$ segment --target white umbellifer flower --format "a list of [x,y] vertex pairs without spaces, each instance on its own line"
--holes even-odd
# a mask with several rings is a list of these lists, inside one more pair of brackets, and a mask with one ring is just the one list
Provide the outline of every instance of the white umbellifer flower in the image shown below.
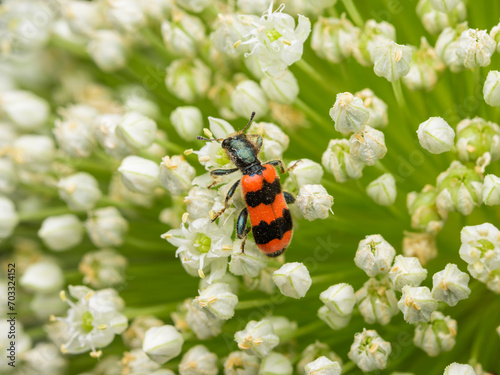
[[[131,375],[140,375],[144,374],[153,375],[173,375],[175,374],[168,369],[166,374],[161,368],[160,370],[161,365],[149,358],[149,357],[141,348],[137,348],[127,352],[127,351],[123,353],[123,356],[120,361],[114,362],[122,365],[115,370],[113,367],[109,373],[117,372],[115,373],[125,373]],[[107,373],[108,371],[103,373]]]
[[212,337],[218,336],[222,331],[222,326],[225,320],[219,319],[216,318],[205,309],[199,310],[193,306],[192,300],[188,300],[181,306],[186,310],[185,323],[190,330],[195,334],[197,338],[201,340],[205,340]]
[[368,276],[373,277],[379,274],[387,274],[389,271],[393,260],[396,253],[394,248],[379,234],[366,236],[359,244],[354,260],[356,265],[367,273]]
[[138,156],[132,155],[123,159],[118,171],[120,173],[122,181],[126,188],[133,192],[147,195],[152,194],[159,185],[159,180],[158,175],[160,170],[157,163],[150,160]]
[[299,88],[297,80],[293,74],[287,69],[283,71],[283,72],[276,76],[265,76],[261,79],[260,84],[265,93],[270,100],[282,104],[293,104],[299,93]]
[[210,352],[205,346],[201,345],[196,345],[187,351],[183,356],[181,361],[179,365],[179,375],[218,375],[217,357],[214,353]]
[[124,219],[119,210],[115,207],[105,207],[107,208],[102,208],[89,212],[87,221],[84,223],[92,243],[96,246],[101,248],[106,247],[121,246],[123,243],[125,234],[128,230],[128,222]]
[[14,162],[9,158],[4,157],[0,157],[0,193],[6,194],[10,194],[15,190],[17,183],[18,176],[17,175]]
[[[251,25],[243,24],[240,17],[236,14],[224,14],[220,13],[210,35],[210,39],[215,49],[222,54],[232,57],[236,57],[242,54],[245,49],[241,47],[235,49],[235,45],[238,46],[238,41],[242,40],[251,28]],[[267,7],[267,3],[263,9]]]
[[90,174],[83,172],[79,172],[64,178],[60,179],[57,185],[60,198],[65,201],[68,206],[73,210],[78,211],[84,211],[92,209],[100,198],[101,198],[102,194],[99,188],[97,180]]
[[123,300],[119,296],[115,289],[104,289],[97,291],[91,289],[84,286],[75,286],[69,285],[69,294],[78,301],[74,302],[67,298],[63,291],[61,297],[70,307],[65,318],[56,318],[60,321],[65,323],[66,334],[69,338],[61,347],[62,353],[81,353],[92,350],[91,355],[96,357],[100,356],[100,352],[96,352],[96,348],[101,348],[110,344],[113,340],[116,334],[121,334],[127,327],[127,318],[120,312],[124,306]]
[[304,370],[305,368],[305,374],[310,375],[341,375],[341,367],[338,362],[331,361],[331,360],[324,356],[321,356],[314,361],[309,363],[305,365]]
[[201,111],[197,107],[191,106],[179,106],[173,111],[170,116],[170,120],[175,129],[181,138],[187,141],[193,141],[196,139],[196,135],[200,133],[202,129],[203,125],[203,120]]
[[31,131],[39,129],[46,124],[50,111],[49,104],[43,99],[28,91],[16,90],[6,91],[0,92],[0,114],[5,114],[8,119],[18,128],[23,131]]
[[482,194],[482,199],[484,204],[489,205],[500,205],[500,178],[492,174],[488,174],[484,179]]
[[284,70],[302,57],[304,43],[311,31],[311,24],[308,18],[298,14],[298,24],[295,28],[295,21],[292,16],[282,13],[284,6],[279,6],[277,10],[273,12],[271,3],[267,11],[265,11],[261,18],[257,19],[253,17],[241,16],[241,22],[253,26],[240,45],[246,45],[251,52],[245,54],[246,57],[253,55],[260,62],[263,72],[272,76],[276,76]]
[[491,161],[495,161],[500,159],[500,127],[497,123],[490,122],[478,117],[471,119],[465,119],[459,122],[456,126],[457,134],[456,146],[460,160],[465,161],[472,161],[477,162],[478,159],[487,157],[486,153],[490,153]]
[[304,366],[312,362],[316,359],[320,357],[325,357],[334,362],[337,362],[341,367],[343,362],[340,356],[339,356],[333,351],[330,348],[327,344],[317,341],[307,346],[302,352],[297,363],[296,368],[297,372],[301,375],[307,375]]
[[353,288],[351,285],[344,283],[340,283],[331,286],[320,294],[320,299],[326,306],[330,310],[336,314],[342,316],[350,316],[356,303],[356,299]]
[[449,306],[454,306],[461,300],[468,298],[471,292],[470,288],[468,287],[469,279],[469,275],[459,270],[455,264],[447,264],[444,270],[436,273],[433,276],[433,282],[432,297],[437,300],[446,302]]
[[122,36],[117,32],[113,30],[99,30],[94,32],[87,46],[87,50],[90,56],[100,69],[106,72],[112,72],[122,68],[126,65],[126,47]]
[[96,2],[74,1],[67,1],[61,4],[61,13],[72,32],[78,35],[88,36],[103,25],[104,21],[104,17],[103,17],[101,4]]
[[464,364],[452,363],[445,368],[443,375],[477,375],[477,374],[473,367],[467,364]]
[[438,56],[452,72],[458,72],[464,69],[463,61],[457,55],[457,51],[459,47],[459,42],[460,36],[464,30],[468,30],[467,21],[456,26],[456,28],[448,27],[443,30],[439,36],[436,42],[435,49]]
[[459,251],[460,256],[464,261],[468,263],[468,270],[473,277],[483,282],[487,282],[489,277],[489,273],[494,270],[500,268],[500,232],[496,227],[489,223],[485,223],[480,225],[464,227],[461,232],[461,240],[462,244]]
[[262,15],[263,11],[263,9],[267,9],[269,6],[272,0],[237,0],[236,3],[239,10],[242,14],[249,14]]
[[430,4],[431,4],[433,8],[441,12],[448,13],[452,12],[461,0],[430,0]]
[[369,372],[369,371],[385,369],[389,355],[391,354],[391,344],[388,342],[383,340],[375,330],[366,330],[364,327],[363,332],[355,334],[353,343],[347,356],[364,372]]
[[366,21],[364,27],[359,34],[357,42],[353,47],[353,54],[355,58],[361,65],[368,66],[373,65],[372,54],[373,48],[381,43],[388,41],[396,41],[396,31],[394,26],[387,22],[383,21],[379,23],[372,19]]
[[208,117],[210,130],[213,134],[215,138],[225,138],[231,134],[235,132],[236,132],[233,126],[228,122],[220,118]]
[[32,292],[47,293],[55,292],[60,290],[64,283],[64,276],[61,267],[52,261],[46,260],[42,260],[27,267],[20,280],[21,286],[27,290]]
[[258,134],[262,136],[262,141],[263,141],[260,153],[263,154],[263,159],[266,160],[281,159],[284,153],[287,149],[289,145],[289,137],[280,127],[272,123],[266,122],[254,122],[248,129],[248,134]]
[[56,151],[52,138],[42,135],[24,135],[19,137],[13,142],[12,149],[13,159],[18,166],[29,171],[38,172],[46,172],[50,167],[50,163],[54,160]]
[[424,233],[414,232],[405,232],[403,240],[403,255],[407,257],[417,257],[423,266],[424,265],[437,256],[437,248],[435,234],[423,232]]
[[52,343],[44,342],[38,342],[35,347],[19,356],[23,361],[23,372],[34,375],[49,374],[60,375],[64,374],[67,364],[66,358],[63,358],[58,347]]
[[244,330],[235,333],[235,340],[241,350],[247,351],[248,354],[256,355],[262,358],[267,356],[271,353],[272,349],[279,344],[279,338],[274,332],[273,326],[269,320],[265,319],[260,321],[249,321]]
[[160,320],[153,316],[145,315],[140,315],[134,319],[122,336],[125,345],[130,348],[135,349],[141,348],[143,344],[144,337],[146,333],[150,328],[163,326],[165,324]]
[[393,175],[388,173],[382,175],[370,183],[366,188],[368,196],[370,196],[377,204],[385,206],[389,206],[395,203],[396,197],[397,192],[395,179]]
[[407,285],[402,288],[403,295],[402,296],[398,303],[398,308],[403,312],[405,321],[411,324],[414,324],[418,322],[429,322],[432,313],[437,309],[438,305],[437,301],[432,298],[429,288],[425,287],[411,287]]
[[195,169],[186,161],[182,155],[174,155],[173,157],[165,156],[161,161],[158,178],[160,185],[169,191],[173,195],[179,195],[188,190],[192,185],[192,181],[196,173]]
[[240,117],[249,118],[252,112],[256,112],[255,117],[257,119],[266,115],[269,109],[269,105],[267,97],[265,93],[257,83],[251,80],[244,80],[237,85],[231,95],[232,107],[235,113],[239,115]]
[[428,151],[434,154],[438,154],[452,150],[454,145],[455,132],[442,117],[432,117],[420,124],[417,132],[420,145]]
[[233,247],[231,256],[231,260],[229,263],[229,271],[235,275],[241,276],[256,277],[260,274],[260,271],[266,267],[269,259],[259,250],[253,241],[246,241],[244,254],[241,250],[241,241],[235,241]]
[[186,205],[186,210],[188,213],[190,219],[194,219],[205,218],[209,216],[209,212],[212,208],[215,202],[215,199],[217,195],[217,191],[203,187],[198,186],[194,186],[189,192],[187,196],[183,200]]
[[362,288],[355,293],[360,312],[366,322],[372,324],[377,322],[383,325],[388,324],[393,316],[399,312],[397,305],[398,301],[396,297],[395,291],[389,280],[386,278],[379,280],[375,278],[370,278],[363,286]]
[[184,341],[183,337],[172,325],[164,325],[160,327],[153,327],[149,328],[145,335],[142,346],[142,350],[152,359],[158,363],[163,364],[173,358],[178,356],[181,352]]
[[486,103],[491,106],[500,106],[500,85],[499,87],[500,79],[500,72],[496,70],[491,70],[488,74],[485,82],[483,88],[483,96]]
[[192,103],[196,100],[204,96],[210,87],[211,75],[211,70],[200,59],[180,59],[178,60],[174,60],[167,68],[165,82],[167,88],[174,96],[183,100],[188,103]]
[[463,31],[458,42],[457,55],[462,61],[465,68],[470,69],[477,67],[482,67],[490,65],[492,55],[496,49],[496,42],[487,32],[487,30],[471,29],[467,30]]
[[428,271],[422,267],[418,258],[414,257],[406,257],[401,255],[397,255],[394,260],[394,263],[389,272],[388,275],[396,290],[401,292],[404,286],[418,287],[421,283],[427,276]]
[[396,44],[394,41],[387,41],[385,40],[374,46],[371,52],[372,59],[374,63],[374,71],[377,76],[386,78],[388,81],[393,82],[405,76],[410,71],[410,64],[412,57],[412,49],[408,46]]
[[326,219],[331,211],[334,200],[332,196],[328,194],[327,190],[321,185],[317,184],[317,185],[302,185],[296,198],[296,204],[304,218],[310,221],[318,219]]
[[349,134],[353,132],[359,132],[364,124],[366,124],[369,118],[370,114],[369,110],[365,107],[361,98],[353,96],[350,92],[346,92],[337,94],[335,103],[328,113],[335,123],[335,130],[343,134]]
[[312,280],[306,267],[302,263],[294,262],[292,263],[286,263],[279,269],[273,273],[273,280],[280,290],[283,295],[297,299],[304,297],[312,284]]
[[205,289],[201,291],[199,296],[193,301],[193,305],[198,309],[204,309],[216,318],[226,320],[230,319],[234,314],[234,309],[238,301],[238,297],[233,293],[232,293],[229,285],[225,283],[213,283]]
[[265,357],[262,361],[259,372],[259,375],[292,375],[293,371],[293,368],[290,361],[287,357],[280,353],[272,352],[269,356]]
[[96,117],[94,122],[95,124],[95,136],[100,144],[104,149],[106,153],[118,159],[122,159],[133,152],[132,148],[118,137],[115,133],[116,128],[122,119],[122,115],[118,114],[104,114]]
[[110,19],[118,28],[123,30],[128,33],[135,33],[139,28],[145,24],[146,20],[145,16],[140,5],[140,2],[135,0],[105,0],[105,9]]
[[445,317],[441,312],[436,311],[431,314],[431,319],[429,323],[418,323],[415,328],[415,335],[413,341],[415,345],[425,351],[429,356],[434,357],[438,355],[443,351],[449,351],[455,346],[455,337],[457,333],[457,322],[448,316]]
[[367,125],[364,125],[359,132],[352,135],[349,140],[350,152],[352,157],[368,165],[374,165],[378,160],[383,158],[387,152],[387,148],[385,144],[385,137],[382,132]]
[[258,357],[249,355],[243,352],[239,351],[235,351],[230,353],[223,363],[224,375],[258,375],[260,367],[260,361]]
[[420,47],[416,48],[412,47],[413,51],[412,60],[410,64],[410,69],[407,75],[402,78],[404,84],[411,90],[425,90],[429,91],[433,89],[438,80],[438,72],[444,69],[445,67],[444,63],[439,59],[434,48],[430,46],[426,38],[422,36]]
[[115,131],[117,136],[130,147],[138,149],[144,149],[150,147],[153,143],[156,137],[157,126],[155,122],[151,119],[138,112],[133,111],[124,115],[117,127]]
[[351,314],[347,315],[339,315],[338,313],[331,310],[326,306],[321,306],[317,313],[318,317],[326,323],[331,329],[336,330],[342,329],[348,325],[351,319]]
[[356,179],[362,177],[362,171],[365,165],[350,155],[350,147],[348,139],[331,139],[327,149],[322,156],[322,166],[335,177],[336,181],[341,183],[345,182],[349,179]]
[[362,99],[364,106],[368,109],[369,113],[369,117],[366,124],[374,128],[379,129],[383,128],[388,124],[387,105],[386,103],[375,95],[371,89],[367,88],[355,93],[355,96]]
[[192,56],[196,55],[198,46],[205,38],[205,27],[202,21],[197,17],[192,16],[184,12],[177,8],[172,9],[172,21],[167,20],[163,20],[161,24],[161,33],[165,44],[168,50],[174,54],[182,56]]
[[316,53],[320,57],[334,63],[338,63],[351,55],[357,40],[360,30],[352,25],[352,24],[346,17],[344,12],[340,18],[325,18],[320,16],[314,25],[311,38],[311,47]]
[[83,282],[95,288],[102,288],[122,285],[125,280],[125,271],[127,264],[127,259],[114,250],[110,249],[102,249],[102,250],[86,253],[79,264],[78,269],[84,275]]
[[38,235],[42,240],[46,246],[55,251],[62,251],[67,250],[77,245],[82,241],[83,235],[83,226],[77,216],[70,214],[55,216],[51,216],[45,219],[42,223],[40,230],[38,231]]
[[9,237],[12,233],[14,229],[17,225],[19,221],[19,218],[14,205],[12,201],[5,197],[0,196],[0,240]]
[[315,162],[309,159],[302,159],[300,160],[291,161],[288,165],[288,168],[294,167],[289,172],[289,176],[294,183],[297,188],[302,187],[306,185],[311,185],[320,184],[324,173],[321,164]]
[[[149,94],[147,89],[141,85],[133,84],[129,84],[120,90],[120,97],[123,102],[123,107],[129,112],[138,112],[149,118],[153,119],[157,119],[160,114],[160,109],[158,104],[153,99]],[[145,87],[147,85],[144,83]]]
[[416,7],[416,13],[420,19],[425,29],[431,34],[436,34],[442,31],[445,27],[449,26],[449,22],[447,14],[444,13],[433,8],[429,0],[419,0]]
[[179,5],[186,9],[195,13],[199,13],[209,6],[212,5],[213,1],[211,0],[187,0],[180,2]]

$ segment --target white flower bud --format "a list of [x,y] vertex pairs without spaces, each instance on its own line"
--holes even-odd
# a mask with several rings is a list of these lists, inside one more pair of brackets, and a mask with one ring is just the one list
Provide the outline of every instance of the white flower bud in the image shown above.
[[343,363],[341,357],[337,355],[334,351],[332,351],[328,345],[317,341],[309,345],[304,349],[299,358],[300,358],[296,366],[297,372],[301,375],[306,375],[305,369],[305,365],[312,362],[316,359],[323,356],[329,359],[334,362],[337,362],[341,367]]
[[433,275],[433,282],[432,297],[437,300],[446,302],[449,306],[454,306],[461,300],[468,298],[471,292],[470,288],[468,287],[469,279],[469,275],[459,270],[457,265],[448,263],[443,271],[438,272]]
[[83,235],[83,226],[77,216],[68,213],[67,215],[53,216],[46,218],[42,223],[40,230],[38,231],[38,235],[47,247],[55,251],[62,251],[67,250],[77,245],[82,241]]
[[273,273],[273,280],[280,290],[283,295],[297,299],[304,297],[312,284],[312,280],[306,267],[302,263],[294,262],[292,263],[286,263],[279,269]]
[[14,90],[10,91],[4,91],[0,93],[0,113],[4,113],[9,120],[22,131],[31,131],[39,129],[47,122],[50,111],[49,104],[43,99],[28,91]]
[[430,2],[433,8],[437,10],[445,13],[449,13],[453,11],[460,1],[461,0],[430,0]]
[[326,306],[329,310],[341,316],[350,316],[356,303],[356,299],[353,288],[351,285],[344,283],[340,283],[335,285],[331,286],[320,294],[320,299]]
[[118,28],[130,33],[136,32],[139,28],[145,24],[146,20],[145,16],[141,8],[139,1],[133,0],[114,0],[112,1],[105,2],[108,15],[113,24],[115,24]]
[[192,16],[187,13],[183,12],[179,8],[174,8],[172,12],[172,21],[164,20],[161,25],[161,33],[165,44],[168,50],[174,54],[182,56],[195,56],[199,45],[205,38],[205,27],[202,21],[197,17]]
[[12,201],[5,197],[0,196],[0,240],[9,237],[12,233],[14,229],[17,225],[19,221],[19,218],[14,205]]
[[455,346],[455,337],[457,333],[457,322],[448,316],[445,317],[441,312],[436,311],[432,313],[430,323],[425,323],[421,322],[416,325],[415,330],[415,335],[413,341],[415,345],[425,351],[429,356],[434,357],[439,355],[443,351],[449,351]]
[[432,298],[429,288],[425,287],[416,287],[404,286],[402,289],[403,294],[398,303],[398,308],[403,312],[404,318],[407,323],[414,324],[418,322],[429,322],[432,313],[437,309],[438,305],[437,301]]
[[422,265],[426,264],[437,256],[437,247],[436,243],[435,234],[431,233],[425,233],[404,232],[405,235],[403,239],[403,254],[407,257],[417,257]]
[[335,103],[328,113],[335,123],[335,130],[343,134],[349,134],[353,132],[359,132],[364,124],[366,124],[369,118],[370,114],[369,110],[365,107],[361,98],[353,96],[350,92],[346,92],[337,94]]
[[475,371],[471,365],[465,364],[452,363],[445,368],[443,375],[477,375],[476,371]]
[[260,361],[258,357],[252,356],[240,351],[236,351],[230,353],[223,363],[224,375],[258,375],[259,370],[260,366]]
[[363,169],[365,165],[361,162],[351,156],[350,151],[350,145],[348,139],[331,139],[327,149],[322,156],[322,164],[324,168],[334,176],[337,182],[342,183],[350,179],[356,179],[361,177]]
[[318,311],[317,316],[322,320],[328,325],[331,329],[336,330],[342,329],[348,325],[351,319],[351,314],[344,316],[340,315],[336,312],[332,311],[326,306],[322,306]]
[[202,129],[203,125],[202,113],[197,107],[191,106],[179,106],[173,111],[170,116],[170,120],[175,129],[181,138],[186,141],[193,141],[196,139],[196,135],[200,133]]
[[126,110],[130,112],[138,112],[149,118],[156,119],[160,116],[160,109],[158,103],[152,99],[145,87],[135,84],[129,84],[120,90],[120,96],[123,102],[123,105]]
[[272,352],[269,356],[265,357],[262,361],[259,372],[259,375],[292,375],[293,371],[292,365],[289,359],[285,356],[283,354]]
[[379,23],[372,19],[366,21],[364,28],[359,35],[357,43],[353,47],[353,53],[355,58],[361,65],[368,66],[373,64],[372,55],[373,48],[381,43],[388,41],[396,41],[396,31],[394,26],[387,22],[383,21]]
[[291,161],[288,165],[289,168],[293,166],[293,169],[289,171],[289,175],[292,180],[297,188],[299,188],[305,185],[309,185],[320,184],[322,178],[324,173],[321,164],[315,162],[309,159],[302,159],[300,160]]
[[79,264],[78,270],[84,275],[83,282],[95,288],[103,288],[122,285],[125,280],[125,271],[127,264],[127,259],[114,250],[110,249],[105,249],[86,253]]
[[254,122],[248,130],[248,134],[258,134],[262,136],[263,142],[260,153],[263,155],[262,159],[266,160],[281,159],[284,153],[287,149],[289,145],[289,137],[280,127],[272,123],[266,122]]
[[153,193],[159,183],[158,180],[159,169],[158,164],[148,159],[132,155],[123,159],[118,171],[121,175],[122,181],[126,188],[133,192],[148,195]]
[[114,207],[105,207],[107,208],[102,208],[92,211],[88,214],[88,218],[85,224],[88,234],[93,244],[99,248],[108,247],[117,247],[123,245],[125,233],[128,231],[128,222],[123,217],[118,209]]
[[323,186],[318,184],[319,185],[302,185],[296,198],[296,204],[304,218],[310,221],[318,219],[326,219],[331,211],[334,200],[332,196],[328,194],[327,190]]
[[8,194],[12,193],[15,189],[17,184],[17,174],[15,168],[14,162],[9,158],[4,157],[0,157],[0,193]]
[[391,173],[387,173],[382,175],[370,183],[366,188],[368,196],[374,200],[377,204],[385,206],[389,206],[395,203],[396,197],[397,192],[395,179]]
[[179,59],[172,62],[166,71],[165,83],[168,90],[176,97],[183,100],[188,103],[192,103],[198,99],[204,96],[210,87],[211,75],[211,71],[200,59]]
[[488,174],[484,179],[482,194],[482,199],[484,204],[489,205],[500,205],[500,178],[492,174]]
[[52,261],[44,260],[39,261],[39,262],[32,264],[26,268],[20,280],[20,283],[22,287],[31,292],[48,293],[59,291],[64,286],[64,277],[62,269],[57,264]]
[[468,69],[487,66],[490,64],[492,55],[496,49],[496,42],[487,32],[487,30],[469,29],[462,32],[458,43],[458,47],[456,53],[459,58],[463,61],[463,65]]
[[355,93],[354,95],[362,99],[364,106],[368,109],[369,113],[369,117],[366,124],[373,128],[380,129],[384,128],[388,123],[387,104],[373,93],[373,91],[367,88]]
[[366,330],[364,327],[363,332],[355,334],[353,343],[347,356],[364,372],[367,372],[375,370],[380,370],[385,369],[389,355],[391,354],[391,344],[388,342],[383,340],[375,330]]
[[265,93],[257,83],[251,80],[246,80],[239,83],[231,94],[231,101],[234,112],[240,116],[240,117],[249,118],[252,112],[256,112],[255,118],[256,120],[266,115],[269,109],[268,100]]
[[314,361],[305,365],[305,373],[308,375],[341,375],[341,367],[338,362],[331,361],[331,360],[324,356],[321,356]]
[[282,104],[293,104],[299,93],[299,88],[297,80],[293,74],[288,69],[276,76],[266,76],[259,82],[262,88],[270,100]]
[[454,145],[455,132],[448,124],[445,120],[440,117],[430,117],[428,120],[420,124],[417,132],[419,141],[421,146],[433,154],[438,154],[452,150]]
[[447,14],[437,10],[433,8],[429,0],[419,0],[419,1],[416,7],[416,12],[422,23],[425,29],[431,34],[436,34],[442,31],[445,27],[449,26],[449,22]]
[[412,49],[408,46],[396,44],[394,41],[383,41],[374,47],[371,53],[374,64],[374,71],[377,76],[386,78],[388,81],[393,82],[405,76],[410,71],[410,64],[412,57]]
[[200,310],[204,309],[217,318],[227,320],[231,318],[234,314],[234,308],[238,302],[238,297],[232,293],[229,285],[225,283],[215,283],[201,291],[199,296],[193,301],[193,306]]
[[149,328],[145,335],[142,346],[142,350],[152,359],[158,363],[163,364],[173,358],[178,356],[181,352],[184,341],[183,337],[172,325],[165,325],[160,327],[155,327]]
[[373,277],[379,274],[387,274],[389,271],[396,252],[394,248],[379,234],[367,236],[362,240],[359,243],[354,260],[356,265],[367,273],[368,277]]
[[443,61],[445,65],[449,67],[452,72],[458,72],[464,69],[463,61],[457,55],[457,51],[459,47],[459,42],[460,36],[464,30],[468,30],[467,21],[458,25],[454,28],[448,27],[443,30],[439,36],[436,42],[435,49],[439,59]]
[[483,88],[483,96],[486,103],[491,106],[500,106],[500,85],[499,87],[500,79],[500,72],[496,70],[491,70],[488,74],[485,82]]
[[13,159],[15,163],[24,169],[35,172],[43,172],[49,169],[51,163],[55,157],[55,146],[52,138],[42,135],[23,135],[15,140],[12,145]]
[[171,157],[165,156],[161,161],[158,179],[161,186],[169,191],[173,195],[179,195],[190,189],[192,185],[192,181],[196,174],[195,169],[186,161],[182,155],[175,155]]
[[388,274],[389,277],[396,290],[401,292],[403,287],[406,286],[418,287],[427,276],[428,271],[422,267],[418,258],[414,257],[405,257],[401,255],[397,255],[395,258],[394,263]]
[[[244,48],[239,47],[235,48],[235,44],[242,40],[252,27],[242,21],[243,18],[235,14],[222,14],[220,13],[216,22],[212,29],[213,30],[209,37],[216,50],[221,53],[232,57],[236,57],[240,55],[244,52]],[[268,4],[261,9],[267,8],[270,5]]]
[[267,267],[268,259],[257,247],[254,242],[247,241],[244,252],[241,251],[241,241],[234,241],[233,248],[231,255],[231,260],[229,263],[229,271],[235,275],[239,276],[256,277],[260,274],[260,271]]
[[127,145],[124,141],[117,137],[115,131],[123,116],[119,114],[103,114],[105,115],[100,115],[95,118],[95,135],[98,141],[106,153],[120,160],[133,153],[133,149]]
[[272,349],[279,344],[279,338],[274,332],[273,326],[269,320],[265,319],[260,321],[249,321],[244,330],[235,333],[235,340],[241,350],[247,351],[248,354],[256,355],[262,358],[267,356],[271,353]]
[[156,137],[157,126],[155,122],[138,112],[130,112],[125,114],[121,121],[116,128],[116,135],[130,147],[138,149],[144,149],[150,147],[153,143]]
[[90,174],[83,172],[79,172],[72,175],[61,179],[57,184],[59,195],[61,199],[65,201],[68,206],[73,210],[78,211],[84,211],[92,209],[99,199],[101,198],[102,194],[99,188],[97,180]]
[[195,186],[189,191],[188,195],[184,198],[184,202],[186,205],[186,210],[188,213],[190,219],[198,219],[207,217],[215,202],[215,199],[217,195],[217,191],[203,187]]
[[222,331],[222,326],[225,320],[215,318],[214,316],[205,309],[199,310],[193,306],[192,300],[186,300],[182,307],[183,309],[187,310],[185,318],[185,323],[190,330],[195,334],[198,339],[205,340],[219,335]]
[[126,65],[126,49],[124,41],[121,35],[117,32],[113,30],[99,30],[94,33],[93,34],[87,46],[87,50],[90,56],[100,69],[106,72],[112,72],[122,68]]
[[61,4],[61,12],[72,32],[79,35],[88,36],[95,30],[101,27],[104,22],[104,17],[102,13],[102,8],[100,3],[81,1],[67,1]]
[[364,125],[359,133],[354,134],[350,137],[349,142],[351,150],[351,156],[368,165],[374,165],[378,160],[383,158],[387,152],[387,148],[385,144],[385,136],[381,131],[370,127],[371,126]]
[[366,322],[372,324],[377,322],[383,325],[388,324],[393,316],[399,312],[397,305],[398,301],[393,287],[387,278],[385,278],[379,281],[375,278],[370,278],[363,286],[363,287],[355,293],[360,312]]
[[498,124],[477,117],[472,119],[463,119],[457,126],[457,135],[456,146],[460,160],[465,161],[477,161],[480,157],[485,157],[485,153],[490,153],[491,161],[495,161],[500,159],[500,128]]

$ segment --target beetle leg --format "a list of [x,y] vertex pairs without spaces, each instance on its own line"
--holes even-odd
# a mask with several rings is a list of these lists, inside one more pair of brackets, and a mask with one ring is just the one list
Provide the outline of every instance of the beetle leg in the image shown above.
[[287,204],[291,204],[295,203],[296,199],[292,194],[286,191],[283,192],[283,193],[285,200]]
[[291,166],[286,169],[286,172],[292,171],[294,169],[298,166],[298,164],[302,162],[302,160],[300,159],[298,160]]
[[250,232],[251,228],[252,227],[247,227],[248,212],[247,208],[244,208],[240,213],[237,220],[237,236],[239,239],[243,239],[241,246],[242,253],[244,253],[244,249],[248,233]]
[[265,163],[263,164],[266,165],[273,165],[271,166],[279,167],[280,171],[280,173],[284,174],[286,170],[284,164],[282,160],[276,159],[278,160],[272,160]]
[[224,207],[216,214],[215,214],[211,220],[213,222],[221,215],[223,214],[225,210],[229,207],[229,200],[234,196],[235,192],[238,187],[240,183],[240,179],[233,184],[226,195],[225,200]]
[[240,169],[236,168],[231,168],[233,169],[215,169],[211,171],[210,170],[210,174],[214,179],[214,180],[211,184],[207,186],[207,188],[211,188],[220,182],[222,180],[221,179],[217,177],[222,176],[224,176],[238,171]]

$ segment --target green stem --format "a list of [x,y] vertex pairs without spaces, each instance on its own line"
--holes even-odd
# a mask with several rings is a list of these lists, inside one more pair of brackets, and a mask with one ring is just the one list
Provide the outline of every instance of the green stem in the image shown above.
[[155,139],[155,143],[163,147],[168,151],[166,152],[170,151],[173,152],[177,154],[182,154],[185,150],[186,149],[182,147],[175,143],[165,140],[159,139]]
[[38,210],[33,212],[23,213],[21,212],[19,215],[19,221],[37,221],[42,220],[50,216],[67,214],[74,213],[78,213],[66,206],[62,206],[58,207],[52,207]]
[[345,374],[356,368],[356,364],[354,362],[350,361],[344,364],[343,363],[342,370],[342,374]]
[[397,102],[400,109],[404,114],[406,110],[406,104],[403,93],[402,89],[401,80],[399,79],[397,80],[392,82],[392,85],[395,97]]
[[175,302],[173,303],[164,304],[153,306],[135,308],[137,307],[127,307],[124,311],[124,315],[129,319],[135,318],[135,317],[143,315],[154,315],[157,317],[167,317],[171,312],[175,311],[178,305],[183,302]]
[[324,89],[328,92],[333,94],[336,95],[336,91],[332,90],[331,86],[327,84],[324,77],[323,77],[308,63],[303,59],[299,59],[295,64],[296,66],[310,77]]
[[332,131],[333,129],[333,122],[331,122],[327,120],[307,104],[299,98],[297,98],[294,104],[299,109],[303,111],[311,118],[317,123],[321,125],[326,129],[324,130]]
[[363,28],[364,24],[363,19],[357,9],[353,1],[354,0],[342,0],[348,14],[353,21],[359,28]]

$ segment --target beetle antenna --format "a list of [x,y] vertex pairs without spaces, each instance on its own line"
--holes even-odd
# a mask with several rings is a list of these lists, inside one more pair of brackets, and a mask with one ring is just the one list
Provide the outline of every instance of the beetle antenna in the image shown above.
[[254,112],[252,112],[249,121],[245,127],[241,130],[241,133],[244,133],[246,129],[250,126],[253,120],[256,113]]
[[195,137],[199,140],[208,141],[206,142],[211,141],[215,141],[219,142],[223,140],[224,139],[211,139],[199,136]]

